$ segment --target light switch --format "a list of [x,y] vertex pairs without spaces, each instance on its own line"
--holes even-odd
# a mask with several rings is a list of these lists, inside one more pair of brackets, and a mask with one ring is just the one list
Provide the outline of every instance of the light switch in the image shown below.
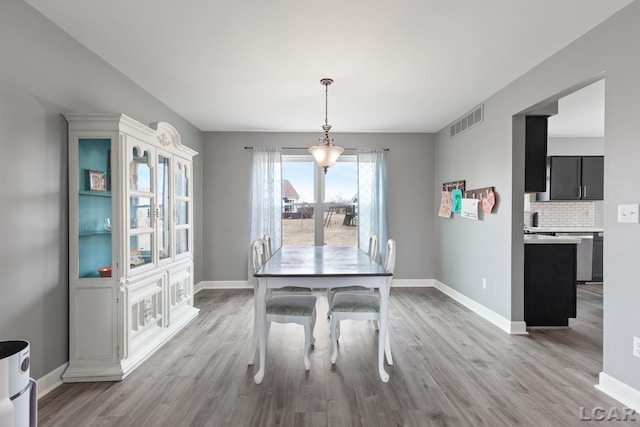
[[629,204],[625,205],[618,205],[618,223],[639,223],[639,213],[640,209],[638,204]]

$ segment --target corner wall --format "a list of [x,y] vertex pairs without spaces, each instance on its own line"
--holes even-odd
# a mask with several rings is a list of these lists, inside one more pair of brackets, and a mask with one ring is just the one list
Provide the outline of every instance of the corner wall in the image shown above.
[[[177,128],[184,144],[202,153],[202,133],[197,129],[45,18],[23,1],[0,1],[0,130],[0,201],[0,269],[3,273],[0,282],[0,340],[23,339],[31,343],[31,376],[38,378],[63,366],[68,360],[68,177],[67,124],[61,114],[65,112],[112,112],[123,113],[143,123],[165,121]],[[195,198],[194,214],[196,281],[202,280],[201,241],[202,210],[200,197]],[[195,157],[195,193],[201,195],[202,155]]]
[[[535,105],[552,101],[601,77],[606,77],[605,118],[605,185],[604,226],[606,233],[604,256],[604,313],[603,374],[628,386],[637,393],[640,388],[640,359],[632,355],[632,336],[640,336],[640,310],[636,309],[640,296],[640,264],[636,261],[640,249],[640,224],[620,224],[616,222],[617,204],[640,203],[640,169],[637,165],[640,154],[638,119],[640,115],[640,52],[635,46],[640,36],[640,2],[635,1],[612,17],[485,101],[485,122],[453,139],[448,138],[448,127],[437,134],[437,158],[436,183],[465,178],[469,187],[494,185],[501,196],[500,210],[486,221],[475,223],[458,218],[451,220],[436,219],[436,235],[438,248],[443,254],[436,266],[436,279],[488,308],[512,320],[522,320],[523,243],[522,235],[524,178],[523,128],[517,115]],[[488,277],[488,288],[485,292],[480,285],[482,277]]]

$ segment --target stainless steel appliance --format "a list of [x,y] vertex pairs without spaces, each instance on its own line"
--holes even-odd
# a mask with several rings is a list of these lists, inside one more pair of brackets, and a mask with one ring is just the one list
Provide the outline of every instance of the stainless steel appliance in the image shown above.
[[593,249],[593,233],[582,233],[568,232],[566,233],[554,233],[558,236],[565,236],[582,239],[580,243],[577,246],[576,262],[577,266],[577,282],[588,282],[592,281],[592,271]]
[[[37,383],[29,377],[30,367],[30,345],[26,340],[1,341],[0,344],[0,389],[0,424],[4,427],[35,427],[37,423]],[[7,405],[6,398],[10,399]],[[9,424],[12,419],[14,424]]]

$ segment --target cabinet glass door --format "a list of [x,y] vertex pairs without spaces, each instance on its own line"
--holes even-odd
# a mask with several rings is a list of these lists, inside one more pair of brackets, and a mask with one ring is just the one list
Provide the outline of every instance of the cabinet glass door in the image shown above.
[[78,138],[78,210],[77,214],[78,240],[78,278],[105,277],[111,277],[112,249],[111,226],[111,217],[112,207],[110,178],[110,161],[111,139],[107,138]]
[[190,214],[190,206],[189,179],[190,175],[188,166],[182,162],[178,161],[175,168],[175,217],[176,251],[176,255],[178,255],[190,252],[190,226],[189,222]]
[[155,199],[153,191],[152,172],[150,161],[153,157],[151,152],[136,146],[132,150],[133,157],[129,165],[129,180],[130,184],[129,195],[129,264],[132,269],[153,263],[155,224],[157,212],[155,206]]
[[158,222],[157,226],[158,234],[158,240],[159,260],[161,261],[171,257],[171,218],[173,214],[171,205],[170,192],[170,179],[171,175],[170,166],[170,158],[158,154],[157,171],[157,184],[158,190],[157,194],[158,204],[157,208],[158,216]]

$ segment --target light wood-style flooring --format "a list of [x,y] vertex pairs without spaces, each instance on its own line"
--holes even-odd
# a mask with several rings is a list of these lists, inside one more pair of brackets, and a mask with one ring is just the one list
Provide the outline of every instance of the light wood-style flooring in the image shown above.
[[386,368],[392,378],[385,384],[379,380],[376,367],[377,336],[369,322],[343,321],[337,365],[330,364],[330,344],[324,292],[318,291],[318,313],[311,371],[305,374],[303,363],[303,331],[300,325],[272,325],[267,345],[267,368],[263,384],[254,384],[253,377],[256,367],[247,365],[249,344],[253,325],[253,292],[249,290],[203,290],[196,295],[196,304],[201,310],[199,317],[127,378],[120,382],[64,384],[39,401],[39,426],[305,426],[561,426],[609,425],[605,421],[586,420],[594,408],[618,408],[622,414],[623,405],[594,388],[602,367],[602,285],[579,285],[578,316],[568,329],[533,329],[528,336],[510,336],[434,288],[392,288],[390,311],[390,326],[394,365]]

